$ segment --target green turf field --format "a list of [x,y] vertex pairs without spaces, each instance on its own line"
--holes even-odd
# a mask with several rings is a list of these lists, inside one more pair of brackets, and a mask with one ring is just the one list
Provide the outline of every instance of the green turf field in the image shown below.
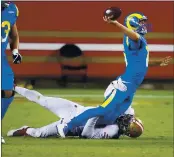
[[[7,114],[3,121],[2,128],[2,133],[6,141],[6,144],[2,146],[2,157],[172,157],[173,155],[173,95],[172,91],[145,91],[139,90],[136,94],[133,104],[137,117],[138,117],[143,121],[145,130],[143,135],[140,138],[134,139],[123,137],[118,140],[93,140],[71,139],[60,139],[56,138],[42,139],[36,139],[29,137],[21,137],[23,138],[11,137],[12,138],[6,137],[7,131],[11,129],[20,127],[24,125],[27,125],[35,127],[39,127],[55,121],[57,120],[57,117],[45,109],[36,104],[30,102],[25,99],[20,97],[16,97],[13,103],[10,107]],[[96,105],[100,104],[103,100],[103,94],[104,90],[90,90],[73,89],[69,90],[39,90],[42,94],[51,95],[55,95],[69,99],[80,103],[84,105]]]

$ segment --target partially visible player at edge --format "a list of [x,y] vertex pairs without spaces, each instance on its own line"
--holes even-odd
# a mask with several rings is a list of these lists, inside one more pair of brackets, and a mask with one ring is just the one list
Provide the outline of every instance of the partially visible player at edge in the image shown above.
[[[67,132],[75,127],[80,126],[84,120],[85,121],[90,118],[100,116],[105,116],[110,115],[111,112],[115,112],[115,117],[108,118],[111,122],[112,118],[116,119],[119,116],[126,111],[131,104],[134,94],[142,82],[145,76],[148,69],[149,57],[149,52],[146,40],[144,36],[147,32],[147,24],[146,26],[147,17],[141,13],[136,13],[136,12],[128,15],[125,19],[125,26],[121,24],[116,20],[112,20],[108,17],[103,17],[104,21],[113,25],[117,27],[120,31],[124,33],[124,38],[123,42],[124,48],[124,53],[126,65],[126,69],[124,73],[116,79],[117,81],[117,87],[114,87],[114,85],[112,82],[109,87],[113,86],[112,90],[109,97],[99,106],[95,108],[86,110],[86,111],[74,118],[68,123],[59,124],[57,127],[60,135],[65,138]],[[161,65],[166,63],[164,62],[158,61],[151,64],[154,65]],[[171,58],[166,58],[167,60]]]
[[[13,59],[13,63],[16,64],[22,63],[21,62],[22,58],[18,51],[19,41],[19,37],[16,24],[17,16],[18,18],[19,13],[18,9],[14,3],[7,1],[2,1],[1,4],[1,58],[2,74],[1,72],[2,77],[1,98],[1,120],[3,119],[8,108],[12,101],[13,101],[15,92],[14,92],[13,88],[14,84],[14,75],[12,70],[8,62],[6,52],[5,53],[8,43],[10,44],[10,48],[12,52]],[[5,141],[2,136],[1,139],[1,143],[5,143]]]

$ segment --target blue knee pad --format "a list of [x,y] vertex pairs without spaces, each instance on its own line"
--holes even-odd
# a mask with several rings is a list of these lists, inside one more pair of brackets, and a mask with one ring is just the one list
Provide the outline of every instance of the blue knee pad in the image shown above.
[[1,121],[3,119],[8,109],[8,108],[13,100],[15,98],[13,97],[9,98],[2,98],[1,101]]

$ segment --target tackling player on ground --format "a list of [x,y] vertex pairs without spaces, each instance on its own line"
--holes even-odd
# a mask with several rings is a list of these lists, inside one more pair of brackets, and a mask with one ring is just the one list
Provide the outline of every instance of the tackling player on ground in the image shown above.
[[[111,20],[110,17],[104,17],[104,21],[113,25],[117,27],[120,31],[124,33],[124,38],[123,42],[124,48],[124,52],[126,67],[125,72],[109,85],[109,95],[105,101],[98,107],[87,110],[78,116],[72,119],[69,123],[65,124],[59,124],[58,127],[59,134],[64,138],[68,131],[72,130],[73,128],[81,125],[82,123],[90,118],[100,116],[106,116],[105,120],[109,123],[113,123],[114,119],[115,119],[125,112],[131,104],[135,93],[137,89],[141,84],[145,76],[148,69],[149,59],[149,52],[146,40],[144,36],[147,32],[146,22],[148,18],[144,14],[135,12],[129,15],[125,18],[125,26],[120,23],[116,20]],[[160,62],[156,63],[159,64]],[[107,117],[108,114],[108,119]]]
[[[16,92],[25,97],[29,100],[34,102],[47,109],[53,113],[60,118],[62,118],[60,120],[43,127],[39,128],[35,128],[27,126],[24,126],[18,129],[12,130],[10,130],[7,134],[7,136],[27,136],[45,138],[51,136],[56,136],[58,135],[57,126],[59,124],[63,122],[61,121],[68,122],[73,118],[88,109],[94,107],[85,107],[76,103],[62,98],[56,97],[50,97],[44,96],[38,92],[33,90],[29,90],[25,88],[15,86],[15,90]],[[138,137],[142,134],[144,129],[143,128],[142,122],[134,116],[134,109],[130,107],[129,107],[127,111],[121,116],[115,120],[114,124],[110,125],[106,124],[103,123],[103,119],[96,117],[90,119],[86,122],[83,123],[82,126],[77,127],[71,131],[67,132],[67,136],[77,136],[83,138],[101,139],[105,138],[110,139],[116,139],[120,137],[118,136],[125,135],[126,135],[130,137]],[[106,97],[106,92],[105,95]]]
[[[16,64],[22,63],[21,62],[22,58],[18,51],[19,39],[18,31],[17,30],[16,21],[19,14],[18,9],[14,3],[10,2],[2,1],[1,4],[1,58],[2,74],[1,72],[2,78],[1,97],[1,121],[3,118],[8,108],[12,101],[13,101],[15,92],[13,91],[14,79],[14,75],[12,70],[8,62],[6,52],[5,53],[8,43],[10,44],[10,48],[12,52],[13,59],[13,63]],[[1,143],[5,143],[5,142],[2,136],[1,139]]]

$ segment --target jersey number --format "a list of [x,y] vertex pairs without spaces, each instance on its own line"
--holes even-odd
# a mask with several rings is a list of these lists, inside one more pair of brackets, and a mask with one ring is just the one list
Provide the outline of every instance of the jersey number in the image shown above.
[[8,35],[10,31],[10,22],[8,21],[4,21],[1,23],[2,31],[1,33],[4,34],[5,32],[5,37],[1,37],[1,42],[6,42],[6,41],[8,37]]

